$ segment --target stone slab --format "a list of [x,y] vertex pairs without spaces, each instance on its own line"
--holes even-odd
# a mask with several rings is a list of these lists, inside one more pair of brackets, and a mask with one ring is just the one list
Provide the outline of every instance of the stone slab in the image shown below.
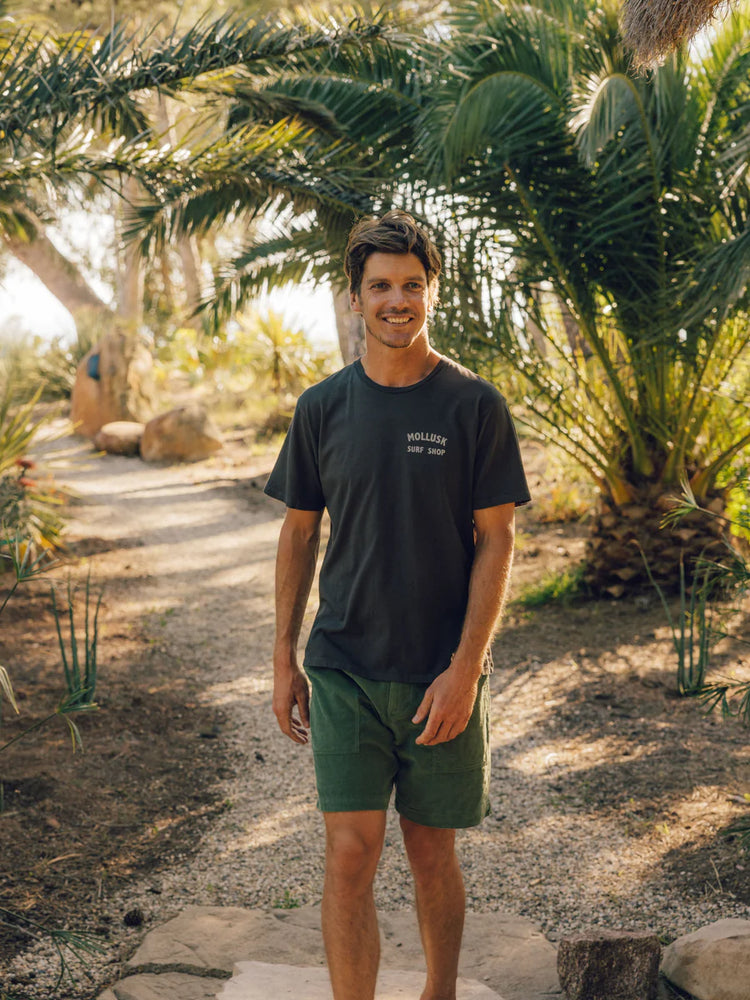
[[311,965],[325,964],[319,921],[317,927],[297,926],[291,935],[288,925],[271,911],[249,910],[238,907],[210,907],[190,906],[174,918],[149,933],[126,965],[126,969],[133,970],[147,966],[151,972],[153,966],[188,966],[196,969],[232,971],[238,960],[277,961],[281,963]]
[[[561,995],[557,967],[557,949],[531,921],[499,912],[479,913],[468,912],[465,921],[459,975],[485,983],[508,1000],[544,1000]],[[411,910],[379,912],[382,942],[382,963],[384,967],[424,969],[424,961],[415,912]]]
[[210,977],[199,977],[178,973],[163,973],[159,974],[143,974],[131,976],[117,983],[112,989],[105,992],[98,1000],[215,1000],[225,981]]
[[[288,997],[297,1000],[332,1000],[332,993],[326,969],[255,962],[243,962],[237,964],[233,978],[225,983],[216,1000],[281,1000]],[[417,1000],[424,987],[424,975],[413,971],[391,970],[380,970],[376,992],[376,1000]],[[496,992],[475,981],[460,979],[457,985],[457,1000],[504,1000]]]
[[[290,910],[249,910],[238,907],[187,907],[180,915],[150,932],[125,967],[131,973],[165,971],[231,973],[236,963],[247,961],[323,968],[325,964],[319,906],[310,905]],[[558,976],[556,949],[531,921],[501,913],[467,913],[459,976],[484,983],[508,1000],[544,1000],[561,995]],[[381,969],[409,969],[422,974],[425,967],[415,913],[411,910],[379,912],[382,946]]]

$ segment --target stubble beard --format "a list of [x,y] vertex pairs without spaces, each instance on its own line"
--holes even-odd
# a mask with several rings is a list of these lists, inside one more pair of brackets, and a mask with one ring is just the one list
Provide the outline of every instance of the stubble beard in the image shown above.
[[[412,346],[419,338],[426,329],[426,324],[415,334],[407,340],[403,339],[396,342],[391,342],[388,338],[373,330],[369,325],[365,324],[366,332],[378,342],[386,347],[397,350],[406,349]],[[393,335],[398,337],[397,331],[393,331]]]

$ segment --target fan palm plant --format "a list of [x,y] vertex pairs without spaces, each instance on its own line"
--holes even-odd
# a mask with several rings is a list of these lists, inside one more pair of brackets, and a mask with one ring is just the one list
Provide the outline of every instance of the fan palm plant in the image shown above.
[[697,553],[716,541],[700,524],[684,524],[673,535],[658,531],[661,518],[685,471],[700,502],[720,505],[728,468],[750,441],[748,398],[750,203],[746,166],[750,140],[750,27],[746,6],[726,21],[701,55],[679,52],[653,73],[634,77],[617,31],[617,6],[609,2],[542,0],[526,4],[488,1],[459,6],[449,26],[451,72],[434,92],[422,122],[422,140],[449,249],[444,315],[454,338],[508,358],[516,370],[533,428],[571,454],[599,483],[602,500],[589,551],[589,583],[617,595],[643,576],[642,547],[659,581],[674,581],[682,550]]

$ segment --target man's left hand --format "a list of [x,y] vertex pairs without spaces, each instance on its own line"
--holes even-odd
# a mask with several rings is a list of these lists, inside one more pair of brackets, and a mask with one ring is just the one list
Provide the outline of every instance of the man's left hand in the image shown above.
[[468,683],[465,672],[459,672],[453,665],[437,677],[427,689],[418,709],[412,720],[415,725],[427,720],[424,730],[416,740],[419,745],[432,746],[450,741],[464,731],[471,717],[478,692],[478,679]]

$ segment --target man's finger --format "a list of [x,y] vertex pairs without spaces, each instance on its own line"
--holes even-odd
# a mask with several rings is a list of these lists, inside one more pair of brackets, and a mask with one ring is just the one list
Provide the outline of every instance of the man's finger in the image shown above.
[[295,742],[302,744],[306,744],[309,739],[307,728],[300,721],[293,717],[291,717],[290,722],[291,728],[288,734]]
[[297,699],[297,703],[299,710],[301,725],[306,729],[310,729],[309,714],[309,694],[306,687]]
[[442,722],[432,718],[428,718],[427,725],[415,742],[420,745],[431,745],[436,740],[441,728]]
[[418,724],[428,717],[432,703],[433,697],[429,690],[425,694],[412,720],[413,724]]

